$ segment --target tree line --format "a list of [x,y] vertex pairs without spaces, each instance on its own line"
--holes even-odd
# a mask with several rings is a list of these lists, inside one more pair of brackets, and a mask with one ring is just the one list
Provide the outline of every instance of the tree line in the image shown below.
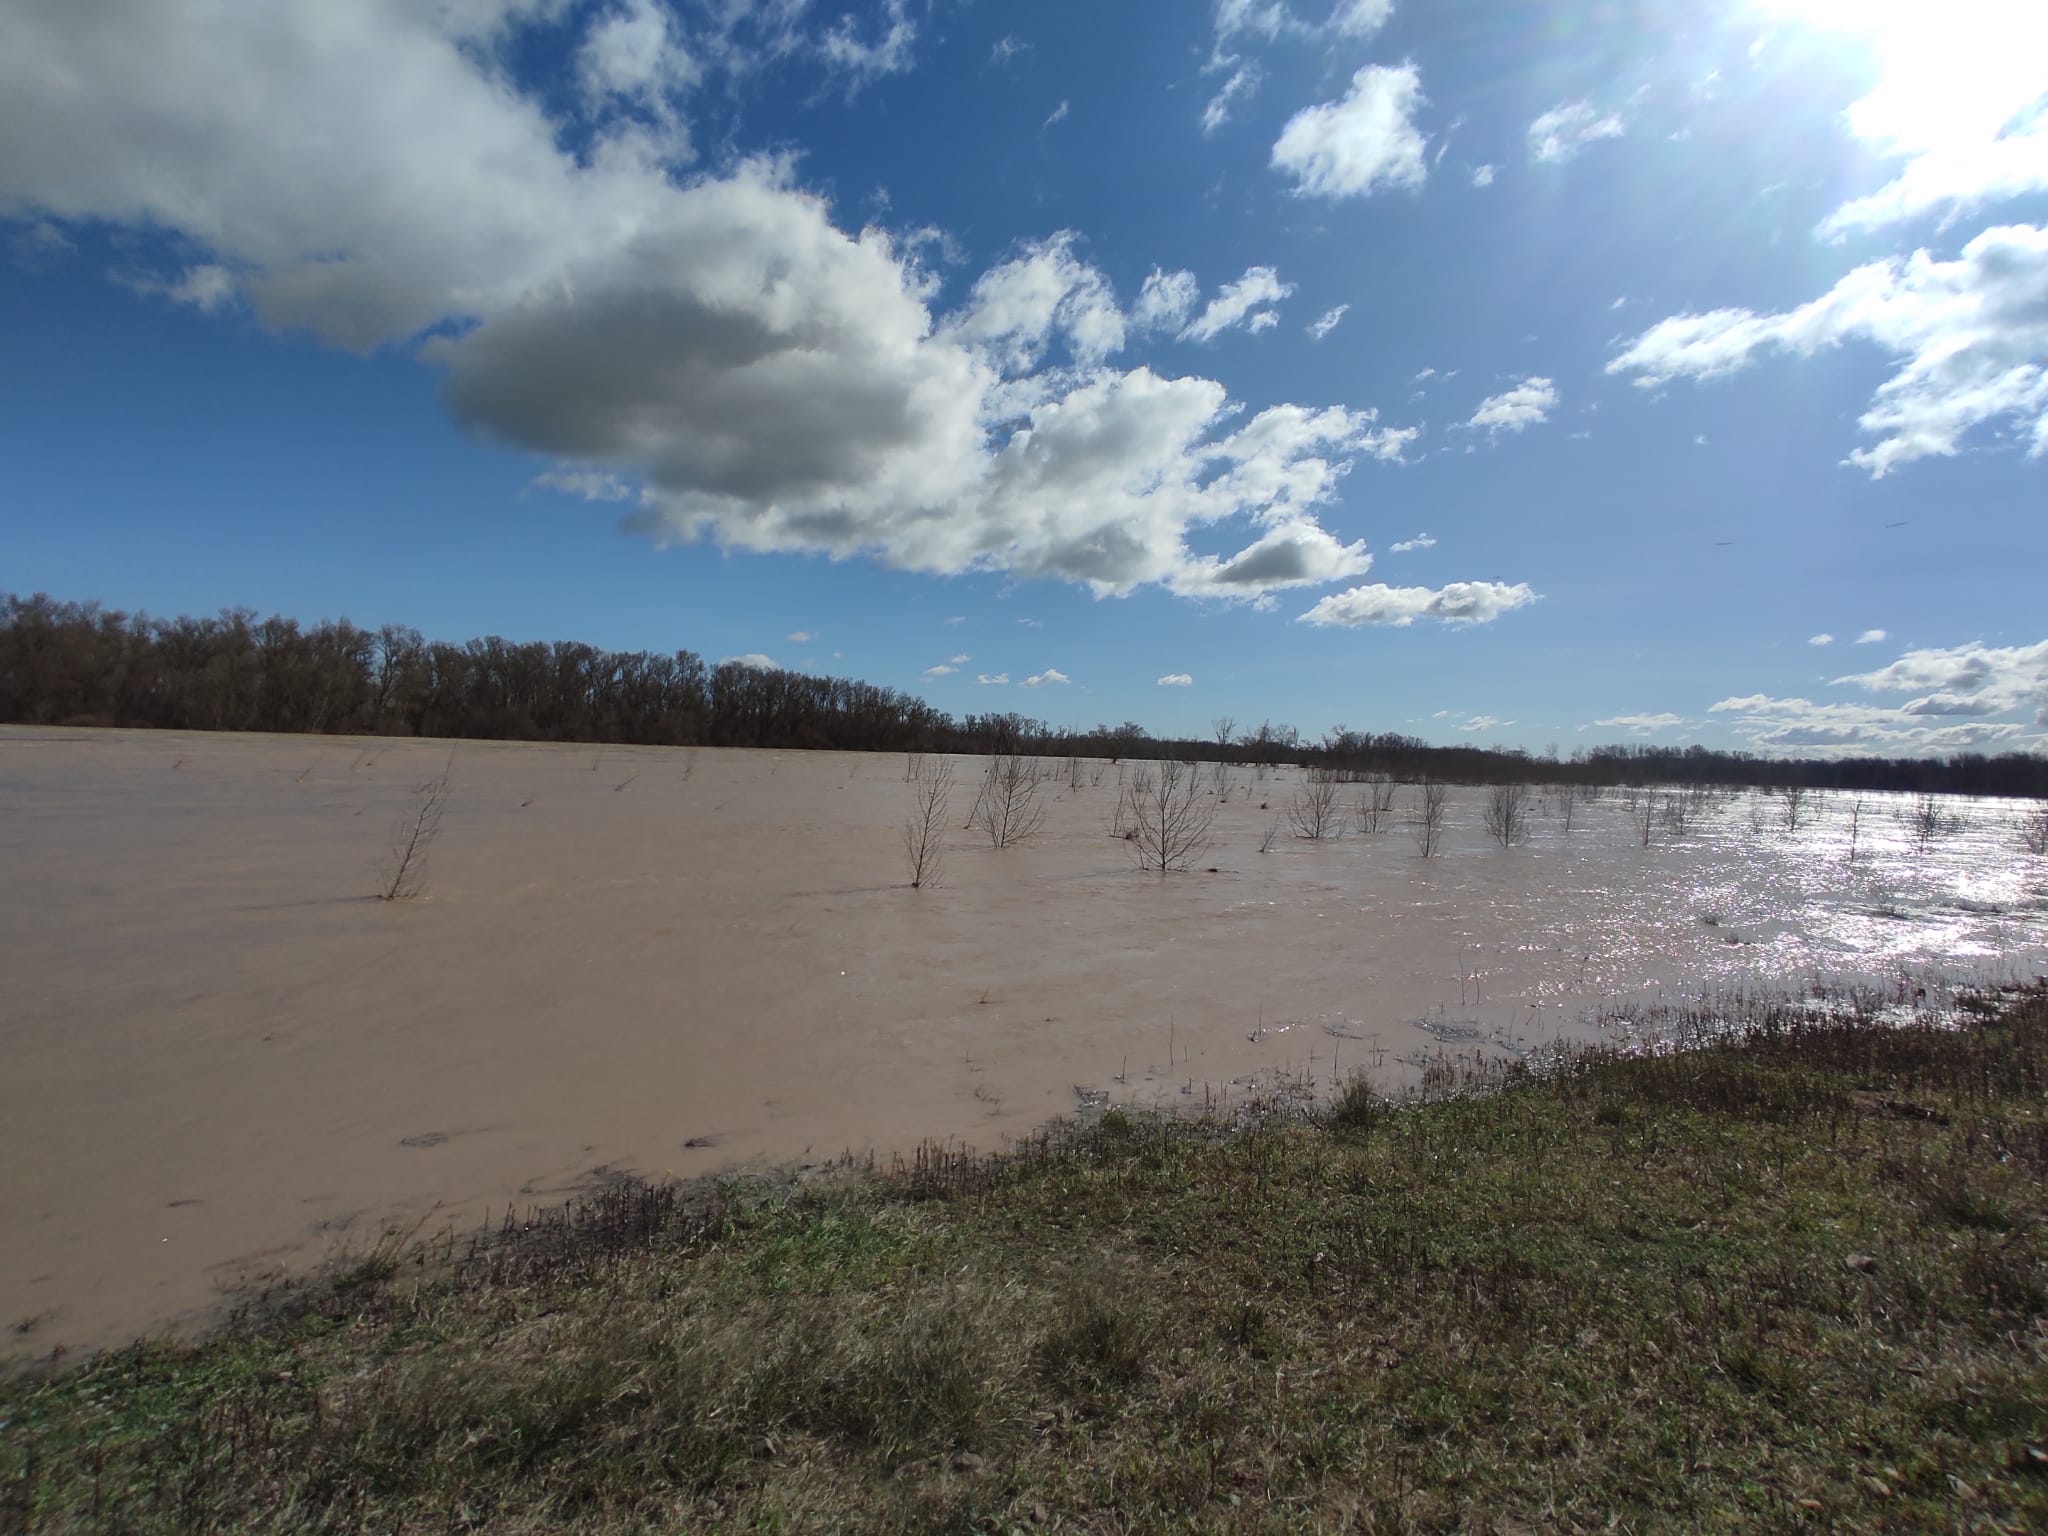
[[405,625],[366,630],[341,619],[309,625],[235,608],[211,618],[159,618],[37,596],[0,595],[0,723],[642,744],[1216,760],[1252,765],[1300,764],[1345,775],[1474,783],[1538,782],[1618,785],[1660,782],[2048,796],[2048,758],[2027,754],[1797,760],[1691,747],[1603,746],[1561,757],[1475,746],[1436,746],[1405,735],[1334,729],[1314,741],[1271,721],[1243,729],[1225,718],[1203,739],[1157,737],[1135,721],[1073,731],[1010,711],[952,716],[911,694],[854,680],[762,668],[736,661],[709,664],[692,652],[614,652],[575,642],[432,641]]

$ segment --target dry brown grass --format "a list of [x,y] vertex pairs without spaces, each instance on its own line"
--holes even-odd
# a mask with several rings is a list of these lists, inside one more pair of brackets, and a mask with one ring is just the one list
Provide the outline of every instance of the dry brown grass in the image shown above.
[[1583,1051],[1536,1067],[1444,1058],[1421,1096],[1388,1104],[1360,1080],[1318,1111],[1285,1094],[1231,1123],[1113,1111],[994,1158],[934,1145],[894,1169],[662,1187],[617,1183],[579,1204],[508,1222],[461,1248],[374,1251],[325,1283],[284,1294],[196,1348],[145,1346],[0,1389],[0,1528],[64,1531],[648,1531],[2029,1530],[2048,1526],[2048,998],[2038,991],[1985,1002],[1966,1020],[1879,1021],[1869,999],[1704,1001],[1679,1018],[1689,1050]]

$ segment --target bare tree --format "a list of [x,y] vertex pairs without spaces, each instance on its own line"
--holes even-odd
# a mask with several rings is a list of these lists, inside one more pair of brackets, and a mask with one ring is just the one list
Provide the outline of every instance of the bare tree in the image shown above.
[[1218,716],[1212,723],[1212,734],[1218,748],[1218,761],[1222,761],[1222,755],[1236,738],[1237,722],[1233,716]]
[[414,807],[398,819],[393,831],[391,848],[380,875],[378,897],[387,902],[416,898],[424,888],[429,853],[439,831],[447,801],[452,757],[439,776],[416,787]]
[[1426,859],[1434,857],[1439,853],[1444,832],[1447,808],[1447,790],[1443,784],[1425,780],[1419,787],[1420,798],[1411,825],[1420,856]]
[[1324,770],[1312,770],[1306,782],[1295,794],[1289,807],[1289,818],[1299,837],[1319,841],[1340,836],[1342,829],[1342,817],[1338,802],[1338,785],[1334,775]]
[[985,831],[994,847],[1000,850],[1028,840],[1038,832],[1044,820],[1044,807],[1038,800],[1039,775],[1034,764],[1013,752],[990,756],[968,825]]
[[1491,786],[1483,816],[1487,833],[1504,848],[1517,846],[1528,841],[1530,834],[1529,794],[1526,787],[1518,784],[1503,784]]
[[1258,845],[1258,851],[1263,854],[1270,852],[1278,835],[1280,824],[1278,818],[1274,818],[1268,824]]
[[1629,811],[1633,826],[1638,834],[1641,846],[1647,847],[1651,845],[1658,809],[1656,796],[1649,794],[1636,795],[1632,790],[1629,802]]
[[1659,818],[1674,837],[1684,837],[1688,833],[1692,815],[1699,802],[1690,792],[1665,794],[1657,797]]
[[1391,777],[1382,773],[1372,773],[1354,807],[1360,832],[1375,834],[1384,831],[1392,809],[1395,787]]
[[1923,793],[1917,797],[1913,807],[1906,816],[1908,830],[1914,839],[1917,852],[1924,855],[1938,836],[1959,829],[1962,819],[1945,812],[1939,795]]
[[1213,810],[1200,794],[1195,764],[1167,760],[1156,767],[1141,767],[1125,787],[1129,826],[1134,834],[1127,842],[1139,868],[1165,873],[1188,868],[1210,845]]
[[1808,792],[1804,786],[1788,785],[1781,788],[1783,818],[1785,831],[1797,831],[1805,815],[1808,802]]
[[1852,800],[1849,807],[1849,841],[1847,853],[1847,862],[1853,864],[1857,856],[1861,817],[1864,801],[1859,797]]
[[940,758],[920,760],[916,777],[912,782],[912,809],[904,830],[904,841],[913,889],[942,884],[944,857],[943,840],[954,773],[950,759]]
[[1565,786],[1558,794],[1555,804],[1557,816],[1564,834],[1568,837],[1572,829],[1577,798],[1570,786]]
[[904,781],[913,784],[919,780],[926,756],[921,750],[911,749],[906,754],[906,762]]
[[1079,755],[1068,757],[1068,786],[1071,791],[1078,791],[1082,788],[1083,778],[1083,771],[1082,762]]
[[2029,853],[2036,856],[2048,855],[2048,802],[2036,803],[2034,808],[2023,817],[2020,826],[2020,845]]

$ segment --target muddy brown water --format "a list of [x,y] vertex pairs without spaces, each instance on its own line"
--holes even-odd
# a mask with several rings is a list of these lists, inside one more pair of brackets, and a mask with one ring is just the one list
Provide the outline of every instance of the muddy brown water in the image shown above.
[[[424,1231],[570,1195],[603,1170],[689,1176],[743,1164],[906,1152],[926,1137],[994,1148],[1091,1098],[1181,1105],[1242,1095],[1276,1071],[1328,1084],[1359,1068],[1398,1089],[1440,1051],[1526,1051],[1560,1037],[1600,1037],[1604,1011],[1667,993],[1861,979],[1888,988],[2031,975],[2048,967],[2048,863],[2018,851],[2015,806],[1951,801],[1958,822],[1920,849],[1902,797],[1865,796],[1851,862],[1847,797],[1829,798],[1791,833],[1776,802],[1733,796],[1645,847],[1621,798],[1577,806],[1569,833],[1546,806],[1527,846],[1502,851],[1483,834],[1483,790],[1454,790],[1443,857],[1423,860],[1403,822],[1417,791],[1402,787],[1390,831],[1319,844],[1291,837],[1284,814],[1300,775],[1235,770],[1200,871],[1162,878],[1137,871],[1109,829],[1120,769],[1089,762],[1075,790],[1062,764],[1042,785],[1046,826],[1031,845],[998,851],[963,827],[980,764],[960,759],[941,887],[909,890],[901,835],[911,799],[901,756],[4,728],[0,746],[0,1353],[18,1359],[196,1325],[230,1287],[305,1269],[393,1227]],[[374,899],[394,824],[445,767],[451,796],[417,901]]]

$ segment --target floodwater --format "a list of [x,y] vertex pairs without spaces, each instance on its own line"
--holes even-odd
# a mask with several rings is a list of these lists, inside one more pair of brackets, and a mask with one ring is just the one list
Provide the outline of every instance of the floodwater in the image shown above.
[[[1603,1014],[1665,993],[1859,980],[1895,990],[2048,971],[2048,862],[2019,851],[2017,806],[1950,800],[1925,847],[1908,824],[1910,797],[1862,796],[1851,859],[1849,798],[1814,799],[1790,831],[1779,800],[1736,795],[1642,836],[1624,798],[1539,808],[1528,845],[1502,850],[1482,830],[1485,790],[1453,790],[1443,855],[1423,860],[1404,821],[1418,791],[1401,787],[1389,831],[1310,843],[1284,824],[1300,775],[1235,770],[1200,869],[1163,878],[1138,871],[1110,830],[1120,769],[1094,762],[1041,784],[1046,824],[1032,844],[998,851],[964,828],[980,764],[959,760],[942,886],[910,890],[902,837],[912,798],[903,756],[0,729],[0,1357],[101,1346],[205,1317],[227,1288],[306,1268],[392,1228],[426,1231],[564,1197],[611,1171],[688,1176],[742,1164],[905,1152],[927,1137],[992,1148],[1090,1100],[1204,1105],[1282,1072],[1327,1085],[1359,1068],[1398,1089],[1441,1051],[1526,1051],[1563,1036],[1600,1037]],[[418,900],[375,900],[394,825],[445,768],[450,792]]]

